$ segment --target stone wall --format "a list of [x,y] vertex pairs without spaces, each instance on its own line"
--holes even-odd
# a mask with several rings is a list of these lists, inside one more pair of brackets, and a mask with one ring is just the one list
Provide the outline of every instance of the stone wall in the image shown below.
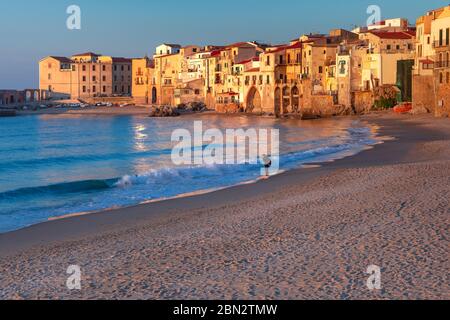
[[358,114],[363,114],[369,112],[372,108],[374,104],[374,95],[372,91],[357,91],[353,93],[354,95],[354,105],[353,103],[354,111]]
[[414,75],[413,78],[412,92],[413,108],[414,112],[420,113],[429,112],[433,112],[436,104],[434,88],[434,77],[430,75],[431,76],[422,76]]
[[435,111],[435,115],[439,117],[449,117],[450,115],[450,84],[443,84],[438,86],[437,97],[437,106]]

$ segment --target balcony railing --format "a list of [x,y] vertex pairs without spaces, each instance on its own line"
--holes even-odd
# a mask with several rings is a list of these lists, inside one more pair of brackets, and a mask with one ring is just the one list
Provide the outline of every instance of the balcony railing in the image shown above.
[[450,66],[450,61],[439,61],[435,62],[435,68],[449,68]]
[[433,46],[433,48],[450,48],[450,43],[449,41],[450,39],[446,39],[446,41],[442,40],[444,41],[437,40],[439,41],[434,41]]

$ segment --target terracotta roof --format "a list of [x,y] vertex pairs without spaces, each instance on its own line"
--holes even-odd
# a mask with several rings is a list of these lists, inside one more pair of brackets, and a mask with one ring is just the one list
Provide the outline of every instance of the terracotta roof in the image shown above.
[[411,39],[415,37],[415,33],[414,31],[400,32],[396,32],[378,31],[372,31],[368,32],[382,39],[393,39],[406,40]]
[[422,63],[425,64],[434,64],[434,61],[430,59],[423,59],[419,61]]
[[222,50],[215,50],[211,52],[211,57],[219,56]]

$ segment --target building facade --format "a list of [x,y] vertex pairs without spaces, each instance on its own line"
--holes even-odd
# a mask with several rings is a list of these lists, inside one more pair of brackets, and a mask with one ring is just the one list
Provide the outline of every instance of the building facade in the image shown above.
[[93,53],[76,54],[70,58],[64,57],[50,56],[43,59],[39,62],[39,86],[41,90],[47,90],[49,93],[49,98],[66,99],[85,99],[99,97],[106,97],[127,95],[131,95],[131,91],[132,87],[131,83],[132,65],[131,59],[119,58],[98,55]]

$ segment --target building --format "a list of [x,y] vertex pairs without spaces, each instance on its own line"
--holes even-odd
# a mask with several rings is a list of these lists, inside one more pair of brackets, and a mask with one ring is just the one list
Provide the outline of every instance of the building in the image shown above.
[[155,56],[159,56],[176,54],[180,53],[181,49],[181,45],[177,44],[162,44],[157,47],[156,46]]
[[78,54],[69,58],[65,57],[51,56],[42,59],[39,63],[39,84],[41,90],[47,90],[49,94],[48,98],[67,99],[86,99],[98,97],[127,96],[131,96],[131,59],[119,58],[99,55],[94,53],[88,52],[89,53]]
[[145,58],[132,59],[132,96],[135,103],[147,105],[150,104],[157,104],[157,90],[155,86],[156,82],[154,76],[154,61],[147,57],[143,57]]
[[417,29],[416,44],[417,54],[415,60],[415,64],[413,78],[413,107],[418,111],[425,111],[432,112],[438,116],[448,116],[450,113],[450,96],[449,92],[450,78],[449,58],[450,52],[450,5],[445,7],[430,11],[417,19],[416,25]]

